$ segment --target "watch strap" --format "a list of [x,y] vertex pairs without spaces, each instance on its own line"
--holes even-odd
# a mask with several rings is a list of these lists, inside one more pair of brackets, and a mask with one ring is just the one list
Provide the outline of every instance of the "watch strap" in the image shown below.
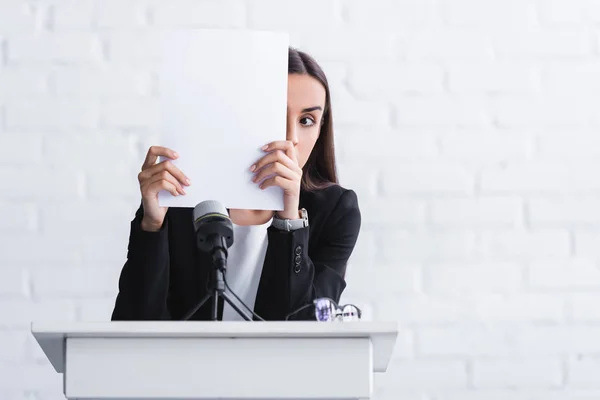
[[291,231],[303,228],[308,227],[308,214],[306,209],[302,208],[299,212],[300,212],[300,218],[295,220],[289,219],[284,219],[278,218],[276,213],[273,219],[272,224],[275,228],[286,231]]

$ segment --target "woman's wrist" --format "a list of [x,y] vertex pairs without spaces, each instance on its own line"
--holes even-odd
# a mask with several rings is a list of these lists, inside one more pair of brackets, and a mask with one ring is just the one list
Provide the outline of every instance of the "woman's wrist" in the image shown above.
[[275,217],[279,219],[288,219],[292,220],[299,219],[300,217],[300,212],[301,211],[297,210],[294,212],[290,212],[285,210],[280,212],[279,211],[275,213]]

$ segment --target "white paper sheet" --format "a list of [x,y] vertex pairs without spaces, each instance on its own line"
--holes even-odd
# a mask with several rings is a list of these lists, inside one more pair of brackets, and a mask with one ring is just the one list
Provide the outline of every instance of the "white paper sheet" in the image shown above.
[[159,205],[173,207],[193,207],[203,200],[217,200],[228,208],[283,210],[283,191],[276,186],[262,190],[251,180],[254,175],[249,167],[266,153],[261,150],[262,146],[274,140],[285,140],[286,132],[288,34],[276,32],[210,29],[173,32],[162,35],[162,50],[159,77],[160,113],[160,145],[171,148],[181,155],[173,163],[189,177],[192,183],[186,190],[186,195],[174,196],[163,190],[159,195]]

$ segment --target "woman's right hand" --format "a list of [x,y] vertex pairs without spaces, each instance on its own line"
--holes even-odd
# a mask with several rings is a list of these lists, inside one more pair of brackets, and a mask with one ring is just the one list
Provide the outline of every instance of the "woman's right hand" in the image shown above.
[[157,146],[151,146],[148,151],[141,171],[138,175],[138,179],[142,196],[142,203],[144,212],[144,216],[141,223],[141,228],[146,231],[158,231],[162,227],[168,207],[159,207],[158,194],[161,190],[166,190],[175,196],[187,194],[182,186],[189,186],[191,181],[174,165],[168,159],[157,164],[156,162],[159,156],[163,156],[173,160],[178,158],[179,156],[176,152],[168,148]]

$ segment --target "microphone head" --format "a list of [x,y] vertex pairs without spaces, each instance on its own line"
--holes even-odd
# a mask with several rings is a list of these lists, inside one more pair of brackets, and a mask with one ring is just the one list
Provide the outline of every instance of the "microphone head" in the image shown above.
[[228,211],[221,203],[215,200],[207,200],[197,204],[193,211],[193,217],[195,222],[200,218],[208,216],[223,217],[229,219]]
[[212,252],[216,247],[225,250],[233,244],[233,224],[228,214],[227,210],[220,202],[212,200],[207,200],[196,205],[193,211],[193,224],[198,248],[203,251]]

